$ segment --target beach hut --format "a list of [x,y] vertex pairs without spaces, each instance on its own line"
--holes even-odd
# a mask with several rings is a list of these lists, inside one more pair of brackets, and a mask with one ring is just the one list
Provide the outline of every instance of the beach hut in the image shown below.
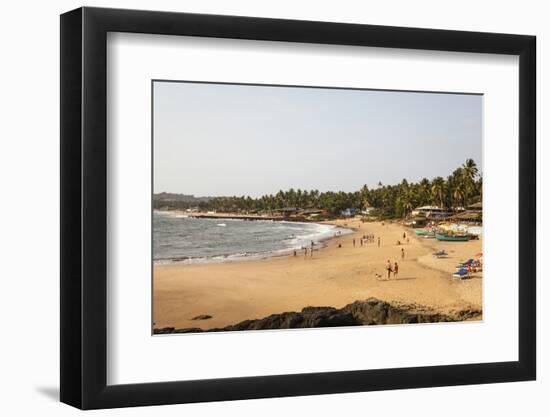
[[478,212],[482,212],[482,202],[479,202],[472,204],[467,207],[468,210],[471,211]]
[[350,217],[354,216],[357,210],[353,208],[347,208],[345,209],[340,211],[341,216]]
[[313,219],[317,218],[326,214],[324,210],[318,209],[306,209],[308,210],[303,210],[299,212],[299,215],[305,217],[309,219]]
[[418,216],[416,217],[412,217],[408,219],[404,222],[405,225],[410,227],[417,228],[424,227],[427,223],[427,218]]
[[298,209],[294,207],[288,207],[284,208],[278,209],[273,210],[274,213],[282,216],[286,218],[287,218],[293,215],[296,215],[298,211]]
[[448,217],[454,213],[447,209],[436,206],[422,206],[414,209],[411,213],[411,217],[424,217],[428,219],[444,219]]
[[482,223],[482,215],[480,211],[468,210],[465,211],[454,215],[450,217],[451,220],[459,222],[476,223]]
[[361,210],[361,214],[366,215],[368,215],[372,213],[374,209],[374,208],[367,205]]

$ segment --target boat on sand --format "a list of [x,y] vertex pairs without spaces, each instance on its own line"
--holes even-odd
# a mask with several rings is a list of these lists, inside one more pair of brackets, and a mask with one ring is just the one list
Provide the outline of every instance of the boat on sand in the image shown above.
[[443,233],[439,233],[439,232],[435,234],[435,236],[438,241],[448,241],[461,242],[470,240],[470,236],[467,234],[459,234]]
[[434,235],[434,231],[429,229],[415,229],[414,231],[417,236],[432,236]]

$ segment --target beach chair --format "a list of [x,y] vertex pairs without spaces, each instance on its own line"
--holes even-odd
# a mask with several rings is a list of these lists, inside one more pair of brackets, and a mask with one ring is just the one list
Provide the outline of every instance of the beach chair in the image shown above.
[[466,278],[469,276],[467,268],[461,268],[455,272],[452,276],[453,278],[457,278],[461,279]]
[[457,268],[461,268],[471,266],[473,264],[474,260],[470,258],[470,259],[467,260],[463,262],[460,262],[457,266]]
[[434,252],[432,255],[438,258],[444,257],[448,255],[445,250],[441,250]]

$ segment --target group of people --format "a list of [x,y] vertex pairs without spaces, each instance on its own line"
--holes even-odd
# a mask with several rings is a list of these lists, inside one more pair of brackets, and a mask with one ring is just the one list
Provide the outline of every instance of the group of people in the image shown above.
[[[363,246],[364,243],[374,242],[375,238],[374,234],[365,235],[365,234],[359,239],[360,243],[360,246]],[[356,245],[356,240],[354,237],[352,241],[353,243],[353,247],[357,246]],[[378,238],[378,246],[380,246],[380,238]]]
[[[361,248],[362,247],[364,243],[374,242],[375,240],[375,236],[374,234],[371,234],[367,235],[363,235],[359,240]],[[355,236],[352,240],[353,247],[356,247],[356,239]],[[379,248],[381,244],[381,240],[379,236],[377,239],[377,244]],[[338,247],[341,247],[341,244],[339,244]]]
[[[399,271],[399,267],[397,262],[395,261],[392,266],[391,260],[387,260],[386,266],[387,276],[388,279],[391,279],[391,275],[393,272],[393,278],[397,277]],[[407,244],[409,243],[409,239],[404,231],[403,236],[402,236],[404,241],[406,239]],[[401,248],[401,258],[404,259],[405,257],[405,252],[404,248]],[[401,244],[400,240],[397,240],[397,245]]]
[[[391,274],[393,273],[394,278],[397,277],[399,269],[398,263],[396,261],[392,264],[390,260],[387,260],[386,266],[387,274],[387,278],[391,280]],[[310,247],[306,246],[302,246],[301,248],[304,252],[304,257],[313,257],[315,242],[311,240]],[[375,242],[375,234],[365,234],[359,239],[361,247],[364,243]],[[401,248],[401,258],[404,259],[405,257],[405,253],[404,248]],[[355,236],[352,240],[353,247],[356,247],[356,239]],[[377,237],[377,244],[380,248],[381,241],[380,237]],[[404,232],[403,234],[403,239],[406,239],[407,243],[410,241]],[[343,245],[339,242],[338,246],[340,249]],[[297,256],[297,252],[298,251],[294,250],[294,256]],[[335,232],[335,237],[341,233],[338,230],[337,235]],[[402,244],[398,240],[398,245]]]
[[[315,244],[316,243],[312,240],[310,244],[310,247],[306,246],[302,246],[301,248],[304,252],[304,257],[307,258],[309,253],[310,258],[311,257],[313,257],[313,253]],[[298,256],[297,255],[297,251],[298,250],[294,249],[293,254],[294,257]]]
[[386,266],[387,274],[387,278],[390,279],[391,279],[391,274],[393,273],[394,278],[397,277],[399,268],[398,265],[399,264],[395,261],[393,265],[392,264],[390,260],[387,260]]
[[362,241],[366,242],[366,243],[370,242],[374,242],[375,238],[375,236],[374,234],[370,234],[368,235],[363,235],[362,237]]

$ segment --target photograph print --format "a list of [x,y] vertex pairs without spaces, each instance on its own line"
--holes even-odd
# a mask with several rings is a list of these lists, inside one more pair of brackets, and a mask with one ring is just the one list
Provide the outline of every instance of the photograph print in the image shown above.
[[483,319],[482,94],[472,94],[154,80],[152,103],[153,194],[152,199],[153,266],[153,303],[152,334],[159,335],[217,332],[479,321]]

